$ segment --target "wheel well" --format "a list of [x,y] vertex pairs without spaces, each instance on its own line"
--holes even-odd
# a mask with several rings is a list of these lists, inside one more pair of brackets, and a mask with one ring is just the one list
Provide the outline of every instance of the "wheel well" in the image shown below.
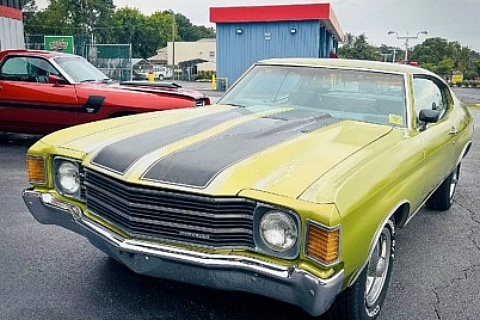
[[115,118],[124,116],[136,114],[135,112],[123,111],[119,112],[117,112],[112,114],[108,116],[109,120],[111,118]]
[[[409,207],[409,203],[405,203],[396,209],[393,215],[389,215],[387,220],[382,222],[381,229],[385,226],[389,228],[392,233],[392,236],[394,236],[396,227],[400,227],[404,226],[406,221],[408,217]],[[363,265],[354,272],[348,283],[347,288],[354,284],[357,280],[361,272],[363,271],[367,264],[374,244],[379,235],[380,229],[374,236],[368,250],[367,258]],[[394,225],[390,224],[389,221],[393,216],[393,220]]]
[[464,152],[463,153],[462,158],[464,157],[469,153],[472,143],[470,142],[467,146]]
[[393,216],[395,220],[395,226],[400,228],[404,226],[405,226],[406,222],[407,222],[410,210],[410,206],[408,203],[404,203],[399,207],[397,209],[394,213]]

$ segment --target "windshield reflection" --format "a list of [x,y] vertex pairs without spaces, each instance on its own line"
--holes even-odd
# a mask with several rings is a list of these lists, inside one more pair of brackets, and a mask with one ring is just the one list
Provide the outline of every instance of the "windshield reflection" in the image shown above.
[[253,110],[263,110],[281,107],[288,107],[303,110],[310,115],[313,110],[323,114],[327,113],[335,118],[348,119],[406,128],[407,122],[405,81],[403,75],[399,74],[353,69],[317,67],[306,67],[257,65],[252,69],[218,101],[218,103],[244,107]]
[[84,58],[79,56],[78,57],[72,56],[74,57],[59,57],[55,58],[55,62],[76,82],[97,82],[106,80],[110,80],[107,76],[91,64]]

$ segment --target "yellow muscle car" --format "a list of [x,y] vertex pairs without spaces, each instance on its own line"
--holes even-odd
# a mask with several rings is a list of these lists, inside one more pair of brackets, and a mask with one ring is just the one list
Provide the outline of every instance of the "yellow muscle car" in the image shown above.
[[337,319],[375,319],[381,310],[392,271],[395,229],[406,225],[423,205],[436,210],[447,210],[452,205],[462,160],[472,144],[473,122],[469,113],[442,79],[421,68],[397,64],[336,59],[274,59],[257,62],[230,88],[217,104],[206,108],[174,110],[142,114],[85,124],[56,132],[41,139],[30,148],[27,155],[28,174],[31,187],[23,192],[24,201],[35,218],[41,223],[58,225],[83,235],[108,255],[137,273],[226,290],[246,291],[295,304],[314,317],[327,312]]

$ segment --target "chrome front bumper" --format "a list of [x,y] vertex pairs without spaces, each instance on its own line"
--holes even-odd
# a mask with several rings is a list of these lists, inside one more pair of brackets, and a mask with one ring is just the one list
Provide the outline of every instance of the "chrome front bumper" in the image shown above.
[[50,195],[28,190],[24,190],[23,198],[27,206],[36,220],[43,224],[54,224],[71,230],[86,237],[96,247],[137,273],[225,290],[231,290],[248,292],[264,296],[296,305],[300,307],[310,314],[316,316],[325,312],[330,306],[341,289],[344,279],[344,274],[343,270],[326,280],[317,277],[306,271],[300,269],[295,266],[289,267],[281,266],[251,258],[229,255],[208,254],[166,246],[150,242],[126,239],[94,222],[83,215],[80,208],[67,203],[58,201]]

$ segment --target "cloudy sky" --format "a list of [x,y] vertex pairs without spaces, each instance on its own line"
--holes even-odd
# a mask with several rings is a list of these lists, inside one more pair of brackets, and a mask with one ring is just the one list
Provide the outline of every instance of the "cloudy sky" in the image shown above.
[[[194,25],[216,26],[209,21],[209,7],[248,6],[282,4],[319,3],[330,2],[343,31],[356,35],[365,34],[369,42],[376,45],[385,44],[399,47],[403,46],[405,41],[397,39],[395,35],[387,35],[388,31],[396,31],[399,36],[415,36],[420,31],[427,30],[428,36],[420,35],[419,40],[409,39],[409,47],[422,42],[427,37],[440,37],[452,41],[458,41],[462,46],[466,46],[480,53],[480,33],[478,29],[480,17],[480,0],[332,0],[328,1],[294,0],[134,0],[114,0],[114,4],[119,8],[127,6],[138,9],[145,14],[171,9],[189,18]],[[39,5],[45,4],[48,0],[36,0]]]

